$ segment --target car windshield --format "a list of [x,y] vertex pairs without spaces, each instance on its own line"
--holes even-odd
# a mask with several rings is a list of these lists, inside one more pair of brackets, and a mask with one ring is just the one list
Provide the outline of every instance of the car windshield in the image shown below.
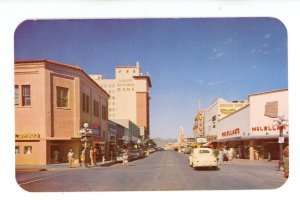
[[211,152],[208,150],[199,150],[198,153],[202,154],[206,154]]

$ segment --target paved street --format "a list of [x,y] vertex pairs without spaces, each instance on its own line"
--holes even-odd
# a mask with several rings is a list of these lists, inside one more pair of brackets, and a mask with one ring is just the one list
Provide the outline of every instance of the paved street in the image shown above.
[[146,158],[130,162],[128,166],[122,166],[122,164],[118,164],[107,167],[81,168],[76,168],[72,169],[64,168],[53,170],[33,172],[31,171],[16,171],[16,178],[21,187],[28,191],[50,192],[85,191],[128,191],[175,190],[224,190],[247,189],[275,189],[281,186],[287,180],[282,177],[282,172],[276,171],[277,161],[268,162],[264,160],[260,161],[234,160],[225,165],[219,166],[219,170],[205,169],[201,169],[195,170],[188,165],[188,155],[175,152],[176,151],[160,151],[152,154]]

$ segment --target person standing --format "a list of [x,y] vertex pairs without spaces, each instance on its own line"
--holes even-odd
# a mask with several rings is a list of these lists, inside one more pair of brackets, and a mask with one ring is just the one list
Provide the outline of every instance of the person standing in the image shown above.
[[58,163],[59,153],[59,151],[58,150],[54,150],[53,155],[54,163]]
[[70,149],[68,155],[68,157],[69,167],[72,168],[74,167],[74,153],[72,149]]
[[91,166],[94,166],[94,153],[92,148],[91,147],[89,152],[90,154],[89,153],[90,158],[90,162]]
[[123,165],[128,165],[128,152],[129,151],[125,150],[123,156]]
[[221,149],[219,149],[218,158],[218,162],[221,166],[222,165],[224,164],[223,159],[223,150]]
[[287,178],[289,177],[289,146],[286,146],[283,151],[284,163],[284,177]]

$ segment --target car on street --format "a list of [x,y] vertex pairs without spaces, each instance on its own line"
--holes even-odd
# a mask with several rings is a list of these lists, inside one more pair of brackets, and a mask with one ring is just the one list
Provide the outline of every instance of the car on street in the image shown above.
[[192,149],[192,147],[186,147],[185,149],[184,147],[183,153],[186,154],[190,154]]
[[189,165],[195,169],[201,167],[211,167],[215,169],[218,169],[218,165],[217,158],[215,157],[213,152],[211,148],[193,148],[189,156]]
[[134,150],[129,150],[130,158],[130,160],[142,158],[142,157],[141,153],[139,149],[132,149]]

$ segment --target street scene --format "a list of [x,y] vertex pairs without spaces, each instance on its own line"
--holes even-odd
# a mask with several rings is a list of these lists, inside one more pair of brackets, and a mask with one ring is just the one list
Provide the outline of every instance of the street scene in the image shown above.
[[[68,169],[66,165],[62,166],[54,166],[46,171],[33,172],[31,171],[17,171],[17,182],[24,190],[34,192],[49,192],[88,191],[151,191],[192,190],[221,190],[258,189],[262,188],[269,189],[276,189],[284,185],[285,179],[280,171],[276,171],[276,161],[269,162],[260,160],[253,162],[243,159],[235,159],[229,162],[225,165],[220,165],[219,169],[203,168],[195,170],[188,165],[188,155],[172,151],[158,151],[153,153],[148,157],[130,162],[125,167],[121,162],[108,167],[100,166],[88,168],[80,168]],[[228,180],[235,180],[229,182]]]
[[35,192],[136,191],[235,190],[263,190],[278,189],[290,178],[289,167],[289,135],[295,133],[289,132],[289,101],[287,51],[287,31],[283,23],[274,18],[221,18],[100,19],[78,20],[28,20],[21,23],[15,33],[14,87],[15,145],[15,153],[16,181],[24,191]]

